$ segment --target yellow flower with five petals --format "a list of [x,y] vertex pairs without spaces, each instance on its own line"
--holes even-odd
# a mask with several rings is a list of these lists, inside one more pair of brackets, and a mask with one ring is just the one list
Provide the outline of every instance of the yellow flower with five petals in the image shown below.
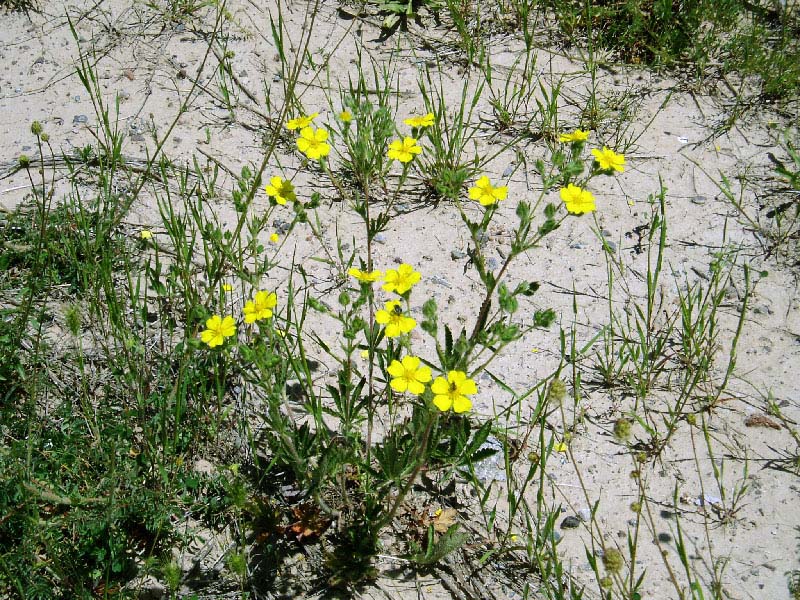
[[594,149],[591,150],[592,155],[594,156],[601,170],[614,170],[620,172],[624,172],[625,159],[624,155],[615,152],[605,146],[603,146],[602,150]]
[[388,292],[395,292],[401,295],[411,289],[415,284],[419,282],[421,278],[421,274],[415,271],[411,265],[403,263],[399,265],[397,270],[390,269],[386,271],[385,278],[386,283],[381,288]]
[[328,131],[322,128],[316,129],[309,126],[303,128],[300,133],[300,137],[297,140],[298,149],[306,155],[309,159],[316,160],[320,159],[328,155],[330,151],[330,145],[325,142],[329,136]]
[[491,182],[487,176],[482,176],[475,182],[475,186],[469,189],[469,195],[470,199],[479,201],[481,205],[486,206],[492,205],[507,198],[507,186],[493,186]]
[[587,140],[591,132],[577,129],[571,133],[562,133],[559,137],[559,141],[563,143],[572,143],[583,142]]
[[201,340],[211,348],[224,344],[225,338],[235,335],[236,331],[236,326],[233,317],[229,315],[224,317],[218,315],[214,315],[206,321],[206,329],[201,332]]
[[405,316],[400,301],[394,300],[385,303],[384,309],[377,311],[374,319],[380,324],[385,325],[385,333],[386,337],[396,337],[402,334],[409,333],[416,325],[416,320],[410,317]]
[[399,161],[403,163],[409,163],[414,157],[422,152],[422,148],[417,143],[417,139],[410,137],[406,137],[402,140],[395,140],[390,143],[388,152],[387,153],[388,158]]
[[387,372],[393,377],[390,382],[391,388],[396,392],[401,393],[408,392],[417,395],[421,395],[425,389],[425,384],[431,380],[431,369],[425,366],[420,366],[421,360],[417,357],[409,355],[403,358],[402,361],[395,360],[387,367]]
[[568,184],[567,188],[561,188],[560,195],[566,206],[568,212],[572,214],[581,214],[591,212],[595,210],[595,200],[593,196],[590,192],[572,184]]
[[299,117],[289,120],[286,125],[286,129],[293,130],[302,129],[307,127],[311,125],[313,121],[320,113],[317,112],[307,116],[303,115]]
[[440,410],[444,412],[448,411],[452,408],[457,413],[461,413],[469,411],[472,407],[472,402],[467,396],[477,393],[477,387],[473,379],[467,377],[466,372],[453,370],[448,372],[447,379],[443,377],[437,377],[431,387],[434,396],[433,401],[435,406]]
[[278,205],[286,205],[287,201],[296,201],[296,196],[294,187],[291,181],[282,179],[280,176],[273,176],[265,189],[268,196],[273,197]]
[[370,272],[366,271],[353,267],[348,270],[348,274],[363,283],[371,283],[375,282],[379,280],[383,277],[383,273],[379,270],[374,270]]
[[427,113],[426,115],[420,116],[414,116],[410,118],[403,120],[405,124],[413,128],[422,128],[432,126],[434,123],[434,113]]
[[275,292],[258,291],[252,300],[248,301],[243,308],[244,318],[245,322],[249,324],[262,319],[267,319],[273,316],[273,310],[277,303],[277,296]]

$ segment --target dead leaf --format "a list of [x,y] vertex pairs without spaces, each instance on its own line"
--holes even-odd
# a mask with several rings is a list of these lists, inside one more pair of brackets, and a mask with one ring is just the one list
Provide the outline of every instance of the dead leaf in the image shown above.
[[758,414],[752,414],[746,418],[745,425],[749,427],[758,427],[771,428],[777,430],[781,430],[781,425],[775,421],[764,415]]
[[287,535],[294,534],[299,542],[318,537],[330,526],[331,521],[323,516],[319,508],[312,504],[303,504],[292,509],[292,513],[297,520],[285,529]]
[[448,509],[438,510],[433,519],[434,530],[438,533],[446,533],[451,526],[456,523],[458,514],[456,509],[452,508],[446,508]]
[[133,81],[135,78],[134,70],[129,68],[128,69],[124,69],[123,73],[128,80]]

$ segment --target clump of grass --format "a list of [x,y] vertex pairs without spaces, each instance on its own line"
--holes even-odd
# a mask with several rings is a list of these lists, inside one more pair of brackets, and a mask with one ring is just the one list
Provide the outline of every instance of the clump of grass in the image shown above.
[[739,0],[680,2],[669,0],[635,0],[626,2],[569,0],[552,0],[542,5],[553,11],[561,31],[574,44],[612,51],[624,62],[685,70],[686,66],[700,79],[707,78],[712,64],[723,64],[723,73],[736,72],[745,76],[758,75],[760,94],[770,99],[795,99],[798,91],[798,15],[793,9],[770,4],[766,5]]

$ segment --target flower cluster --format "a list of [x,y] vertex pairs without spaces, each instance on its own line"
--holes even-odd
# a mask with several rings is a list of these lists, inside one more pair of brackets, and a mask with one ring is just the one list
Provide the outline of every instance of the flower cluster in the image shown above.
[[394,292],[402,296],[421,280],[421,274],[414,270],[413,266],[402,262],[396,269],[388,269],[385,274],[379,270],[374,270],[369,272],[356,268],[349,268],[348,274],[363,283],[370,284],[383,279],[385,282],[381,289],[388,292]]
[[[200,334],[200,340],[211,348],[222,345],[226,339],[236,334],[236,323],[232,315],[221,316],[213,315],[206,322],[206,328]],[[277,304],[277,296],[275,292],[257,291],[252,300],[245,303],[243,310],[244,322],[249,324],[273,317],[273,310]],[[223,286],[223,291],[230,292],[234,288],[226,282]]]
[[[579,215],[595,211],[596,207],[594,198],[591,192],[577,185],[570,183],[565,187],[560,189],[560,196],[569,214]],[[603,145],[602,149],[592,149],[591,153],[594,157],[595,173],[613,174],[613,172],[624,172],[625,158],[623,154],[616,152]],[[584,142],[589,139],[590,132],[578,129],[570,133],[562,133],[559,137],[559,142],[572,144],[573,153],[582,151]]]
[[[446,377],[437,377],[431,386],[434,404],[441,412],[446,412],[452,409],[456,413],[468,412],[472,407],[472,403],[468,396],[477,393],[477,387],[474,380],[468,377],[464,371],[450,370]],[[431,381],[432,377],[430,368],[426,366],[420,366],[421,359],[412,355],[407,355],[401,361],[393,360],[386,370],[391,377],[390,386],[397,393],[409,393],[420,396],[425,392],[425,384]]]

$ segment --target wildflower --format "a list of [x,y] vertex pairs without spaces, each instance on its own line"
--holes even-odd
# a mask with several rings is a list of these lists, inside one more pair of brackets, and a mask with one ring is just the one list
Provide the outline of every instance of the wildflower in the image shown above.
[[232,284],[228,283],[224,283],[223,282],[222,287],[223,292],[231,292],[233,291],[233,287]]
[[296,201],[296,196],[294,187],[291,181],[282,179],[280,176],[273,176],[265,189],[268,196],[273,197],[278,204],[282,205],[286,205],[287,201]]
[[279,240],[279,236],[278,233],[273,232],[269,237],[269,242],[273,244],[277,244]]
[[593,196],[590,192],[572,184],[568,184],[568,187],[560,189],[560,197],[564,202],[569,213],[574,214],[581,214],[591,212],[595,210],[595,201]]
[[559,136],[559,141],[563,143],[572,143],[583,142],[587,140],[590,134],[590,131],[584,131],[580,129],[576,129],[573,133],[564,133]]
[[379,280],[383,277],[383,273],[379,270],[374,270],[370,272],[361,270],[356,268],[351,268],[348,270],[348,274],[363,283],[372,283]]
[[403,163],[407,163],[414,159],[414,155],[419,155],[422,151],[422,149],[417,143],[417,139],[410,137],[406,137],[402,140],[396,140],[391,142],[387,155],[391,159],[397,160]]
[[406,317],[403,312],[400,301],[395,300],[386,302],[383,310],[378,310],[374,319],[380,324],[385,325],[385,335],[388,337],[395,337],[410,332],[416,325],[416,320],[410,317]]
[[299,117],[289,120],[286,125],[286,129],[293,130],[302,129],[310,126],[315,118],[320,114],[318,112],[308,116],[302,115]]
[[353,117],[351,112],[346,110],[344,110],[339,113],[339,118],[342,122],[347,123],[351,122]]
[[411,289],[414,285],[420,281],[421,273],[414,271],[414,268],[410,265],[404,263],[399,265],[397,270],[390,269],[386,271],[385,278],[386,283],[381,288],[388,292],[395,292],[401,295]]
[[416,395],[422,394],[425,389],[425,384],[431,380],[431,369],[425,366],[420,367],[420,358],[410,355],[403,357],[402,361],[395,360],[388,366],[387,371],[393,378],[390,383],[393,390],[399,393],[409,392]]
[[253,300],[247,302],[243,309],[245,322],[249,324],[259,320],[266,319],[272,317],[273,313],[272,309],[277,305],[277,297],[274,292],[270,293],[266,291],[258,291],[255,295]]
[[428,127],[434,124],[434,113],[428,113],[423,116],[414,116],[410,118],[403,120],[405,124],[413,128],[421,128]]
[[555,443],[553,447],[557,452],[566,453],[568,449],[568,446],[564,441]]
[[367,349],[363,349],[362,351],[361,349],[360,355],[362,359],[368,359],[369,357],[369,350]]
[[605,146],[603,146],[602,150],[592,149],[591,152],[599,166],[601,170],[615,170],[620,172],[624,171],[625,158],[623,154],[619,154],[610,149]]
[[470,199],[479,201],[481,205],[486,206],[492,205],[507,198],[507,186],[493,186],[487,176],[482,176],[475,182],[475,186],[469,189],[469,195]]
[[330,151],[330,145],[325,143],[329,135],[327,130],[321,128],[315,129],[309,126],[303,128],[300,133],[300,137],[297,140],[298,149],[306,155],[310,159],[317,160],[328,155]]
[[211,348],[218,346],[224,343],[225,338],[235,335],[236,331],[236,326],[233,317],[229,315],[223,318],[218,315],[214,315],[206,321],[206,329],[201,332],[201,340]]
[[139,235],[141,240],[147,240],[152,239],[153,236],[152,231],[145,229],[141,231]]
[[447,379],[438,376],[430,388],[434,394],[433,402],[438,409],[445,412],[452,408],[456,413],[461,413],[469,411],[472,406],[472,401],[466,396],[477,393],[477,388],[475,382],[462,371],[457,371],[453,370],[448,372]]

